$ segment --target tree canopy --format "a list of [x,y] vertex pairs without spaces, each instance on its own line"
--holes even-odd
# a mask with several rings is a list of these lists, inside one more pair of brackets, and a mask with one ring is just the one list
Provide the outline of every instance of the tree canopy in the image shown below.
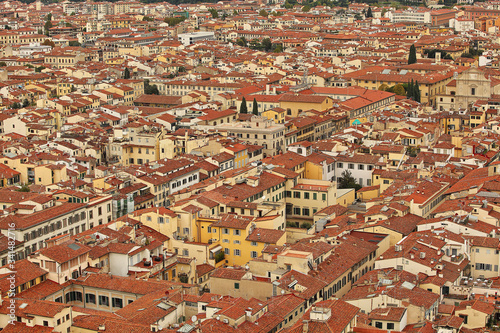
[[240,107],[239,113],[240,112],[242,114],[247,114],[248,112],[248,110],[246,100],[244,96],[242,99],[242,101]]
[[354,178],[349,170],[344,170],[342,173],[340,178],[338,178],[337,187],[340,189],[350,188],[354,188],[356,191],[362,188],[362,186],[358,184],[355,178]]
[[417,62],[416,48],[415,48],[414,44],[412,44],[409,51],[408,62],[408,64],[412,64]]
[[259,114],[258,109],[258,105],[256,100],[254,97],[253,102],[253,108],[252,112],[253,114],[258,116]]

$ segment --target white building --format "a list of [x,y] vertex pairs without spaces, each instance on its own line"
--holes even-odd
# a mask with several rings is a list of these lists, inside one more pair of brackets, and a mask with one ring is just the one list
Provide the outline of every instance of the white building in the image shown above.
[[386,17],[390,19],[392,23],[405,22],[414,22],[424,24],[431,24],[431,15],[430,11],[410,10],[397,10],[393,12],[390,11],[386,13]]
[[215,36],[214,32],[194,32],[192,33],[179,34],[178,36],[178,40],[185,46],[193,44],[199,41],[208,40],[215,40]]
[[449,22],[450,28],[452,28],[457,32],[466,32],[474,30],[474,20],[469,20],[465,18],[459,17],[461,18],[455,18],[450,20]]
[[349,171],[352,177],[357,181],[359,185],[364,186],[371,186],[372,174],[373,171],[376,167],[376,163],[380,162],[381,158],[377,156],[367,155],[356,155],[349,156],[351,155],[339,155],[335,157],[336,161],[336,165],[335,172],[336,180],[341,177],[344,171]]

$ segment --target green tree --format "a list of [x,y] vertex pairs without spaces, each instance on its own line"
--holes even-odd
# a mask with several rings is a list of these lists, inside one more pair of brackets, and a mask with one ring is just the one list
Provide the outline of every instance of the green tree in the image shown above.
[[369,7],[366,14],[366,18],[372,18],[373,16],[371,7]]
[[253,102],[253,108],[252,113],[257,116],[259,115],[258,106],[256,99],[254,97]]
[[24,108],[28,106],[29,106],[30,103],[29,103],[28,99],[24,99],[23,102],[22,107]]
[[143,21],[151,22],[154,21],[154,18],[146,16],[144,16],[142,20]]
[[1,62],[0,63],[0,67],[6,67],[7,65],[7,63],[3,61]]
[[240,112],[242,114],[247,114],[248,112],[248,110],[246,100],[244,96],[242,99],[242,101],[240,107],[239,113]]
[[302,7],[302,12],[309,12],[311,9],[312,8],[308,5],[306,5]]
[[237,16],[238,14],[238,12],[235,8],[233,11],[233,16]]
[[355,20],[358,21],[362,20],[362,16],[358,13],[356,13],[355,16]]
[[263,17],[268,17],[269,14],[268,13],[265,9],[261,9],[259,12],[259,15]]
[[261,44],[263,49],[267,52],[269,52],[272,48],[272,43],[270,39],[268,38],[266,38],[262,40]]
[[39,73],[44,69],[46,68],[44,66],[40,66],[35,68],[35,72]]
[[276,53],[281,53],[283,52],[283,48],[281,44],[280,44],[276,45],[276,46],[273,52]]
[[248,45],[247,41],[245,37],[243,37],[239,38],[236,42],[236,44],[240,46],[247,47]]
[[414,90],[413,86],[414,88],[414,82],[412,78],[411,82],[408,83],[408,86],[406,96],[407,98],[412,99],[413,97]]
[[217,263],[225,259],[225,253],[222,251],[218,252],[215,256],[215,262]]
[[398,95],[401,96],[405,96],[406,94],[406,92],[402,84],[396,84],[393,89],[393,92]]
[[384,83],[382,84],[378,87],[378,90],[383,91],[387,91],[389,87],[387,84]]
[[338,180],[337,187],[341,189],[350,188],[354,188],[357,192],[361,187],[356,181],[349,170],[344,170],[341,175],[341,176]]
[[179,281],[182,283],[188,283],[189,281],[187,274],[183,273],[179,274]]
[[28,185],[25,184],[23,185],[18,189],[17,190],[17,191],[22,192],[30,192],[30,189]]
[[21,104],[17,102],[16,102],[12,104],[11,107],[13,109],[19,109],[21,108]]
[[256,50],[260,50],[262,49],[262,45],[258,39],[252,39],[254,40],[250,41],[249,48]]
[[311,227],[311,223],[307,222],[304,222],[300,224],[300,228],[305,229],[310,229]]
[[69,46],[74,47],[78,47],[82,45],[77,41],[70,41],[69,44]]
[[209,11],[214,19],[219,17],[219,15],[216,9],[212,8],[210,8]]
[[164,19],[164,22],[168,24],[170,26],[175,26],[180,23],[184,21],[186,18],[183,16],[179,17],[168,17]]
[[131,76],[130,71],[127,67],[124,69],[123,78],[126,79],[130,79]]
[[415,45],[413,44],[412,44],[409,51],[408,62],[408,64],[412,64],[417,62],[417,58]]
[[155,85],[150,85],[149,80],[147,79],[145,80],[144,81],[144,93],[148,95],[159,95],[159,91],[157,86]]
[[419,86],[418,81],[416,81],[414,87],[413,99],[416,101],[420,103],[421,101],[421,94]]
[[52,17],[52,14],[49,13],[47,16],[46,21],[44,25],[44,31],[45,35],[49,36],[49,29],[53,27],[53,25],[51,21]]

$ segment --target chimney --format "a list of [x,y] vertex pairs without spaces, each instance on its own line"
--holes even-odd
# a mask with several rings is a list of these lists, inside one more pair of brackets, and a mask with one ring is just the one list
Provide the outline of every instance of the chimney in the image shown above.
[[301,332],[306,333],[309,331],[308,323],[308,320],[303,320],[303,331]]

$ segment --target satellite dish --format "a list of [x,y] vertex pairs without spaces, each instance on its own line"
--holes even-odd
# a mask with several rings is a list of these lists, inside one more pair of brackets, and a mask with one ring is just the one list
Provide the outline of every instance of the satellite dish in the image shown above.
[[197,316],[195,315],[194,314],[191,318],[191,320],[193,323],[197,321]]

